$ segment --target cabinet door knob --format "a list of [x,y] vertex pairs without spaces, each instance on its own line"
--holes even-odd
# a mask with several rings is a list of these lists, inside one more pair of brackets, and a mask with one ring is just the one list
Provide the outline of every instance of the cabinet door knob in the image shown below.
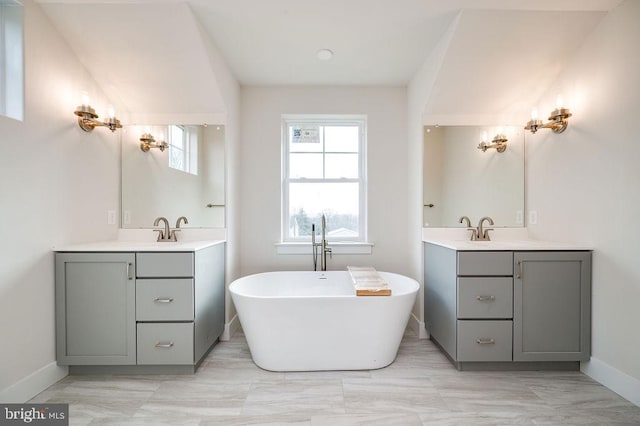
[[487,338],[476,339],[476,343],[482,345],[495,344],[495,340],[493,338],[485,339]]
[[167,349],[171,348],[174,344],[173,342],[157,342],[155,345],[156,348],[163,348]]
[[489,295],[478,295],[476,298],[476,300],[481,301],[495,301],[495,296]]
[[154,301],[156,303],[170,303],[175,299],[171,298],[155,298]]

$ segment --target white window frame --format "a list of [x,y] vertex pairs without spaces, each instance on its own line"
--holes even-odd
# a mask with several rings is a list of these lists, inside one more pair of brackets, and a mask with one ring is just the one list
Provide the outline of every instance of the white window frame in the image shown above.
[[[169,147],[168,164],[170,168],[194,175],[198,175],[198,142],[199,136],[196,129],[191,126],[179,125],[171,125],[167,127],[167,131]],[[171,127],[179,127],[182,131],[182,142],[183,148],[178,148],[174,144]],[[178,150],[182,152],[183,168],[173,167],[171,161],[173,156],[172,154],[174,150]]]
[[[367,214],[366,139],[367,117],[363,115],[282,115],[282,172],[281,241],[281,245],[304,243],[309,246],[310,237],[289,238],[289,183],[359,183],[359,189],[358,238],[334,238],[329,242],[364,244],[362,245],[371,246],[367,241]],[[358,163],[359,173],[357,178],[290,178],[289,159],[289,128],[296,125],[343,126],[357,126],[359,130],[358,153]],[[316,233],[320,235],[320,225],[319,222],[316,226]],[[322,155],[332,154],[324,150],[324,144]],[[280,253],[289,253],[279,248]],[[370,247],[368,247],[366,253],[370,253]]]
[[0,115],[22,121],[24,117],[24,8],[20,3],[12,0],[0,1]]

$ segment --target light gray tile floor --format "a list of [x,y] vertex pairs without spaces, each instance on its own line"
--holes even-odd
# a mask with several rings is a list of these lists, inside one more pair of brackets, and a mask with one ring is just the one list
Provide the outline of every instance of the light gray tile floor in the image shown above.
[[403,340],[395,363],[383,369],[367,371],[275,373],[262,370],[254,365],[244,336],[237,333],[230,342],[219,342],[194,375],[168,376],[69,376],[38,395],[31,401],[70,403],[70,425],[212,426],[217,425],[308,425],[312,426],[393,425],[405,426],[440,425],[640,425],[640,408],[579,372],[458,372],[430,340],[420,340],[408,332]]

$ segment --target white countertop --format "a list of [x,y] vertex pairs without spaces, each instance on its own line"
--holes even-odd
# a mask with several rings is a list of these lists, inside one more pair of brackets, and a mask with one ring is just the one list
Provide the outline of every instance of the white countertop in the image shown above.
[[218,244],[224,243],[224,240],[183,241],[173,242],[148,242],[126,241],[108,241],[79,244],[75,244],[58,247],[54,247],[54,251],[61,252],[188,252],[197,251]]
[[225,243],[225,229],[204,229],[184,228],[177,234],[178,242],[157,242],[157,234],[150,229],[120,229],[116,240],[71,244],[53,247],[53,251],[62,252],[186,252],[197,251],[215,245]]
[[423,241],[459,251],[571,251],[591,250],[594,248],[585,244],[564,242],[536,240],[529,238],[526,228],[498,228],[490,232],[491,241],[471,241],[469,238],[469,232],[464,228],[423,228]]

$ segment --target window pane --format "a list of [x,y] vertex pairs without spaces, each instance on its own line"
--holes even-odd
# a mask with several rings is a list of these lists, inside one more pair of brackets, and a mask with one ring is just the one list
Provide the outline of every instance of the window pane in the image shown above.
[[170,144],[175,146],[181,149],[184,149],[183,130],[183,129],[177,126],[170,126]]
[[292,238],[297,238],[311,237],[311,224],[315,222],[317,235],[320,235],[321,215],[325,213],[327,220],[327,239],[341,239],[346,240],[359,238],[359,224],[358,220],[359,204],[359,183],[289,183],[289,225],[288,235]]
[[316,125],[292,125],[288,127],[289,137],[289,152],[323,152],[323,127]]
[[322,164],[323,158],[322,154],[310,154],[290,154],[290,162],[289,166],[290,172],[290,178],[323,178],[323,169]]
[[359,174],[358,161],[358,154],[326,154],[325,177],[329,179],[344,178],[358,178]]
[[358,152],[359,140],[359,126],[324,126],[325,144],[325,148],[327,152]]
[[170,167],[180,170],[185,171],[184,156],[184,152],[171,146],[170,151]]

